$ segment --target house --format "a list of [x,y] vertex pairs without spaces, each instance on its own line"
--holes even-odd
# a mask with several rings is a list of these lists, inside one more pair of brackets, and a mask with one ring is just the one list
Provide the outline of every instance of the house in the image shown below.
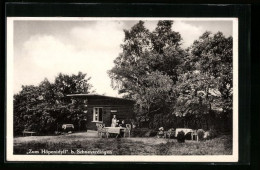
[[86,128],[89,130],[97,130],[96,124],[99,123],[104,123],[106,127],[107,126],[111,126],[111,123],[113,115],[116,115],[117,119],[121,121],[125,120],[126,123],[130,123],[130,120],[134,118],[133,117],[134,101],[127,99],[120,98],[94,94],[68,94],[70,95],[66,95],[72,99],[75,99],[80,98],[84,100],[84,107],[85,109],[83,111],[86,116],[87,120],[86,121]]

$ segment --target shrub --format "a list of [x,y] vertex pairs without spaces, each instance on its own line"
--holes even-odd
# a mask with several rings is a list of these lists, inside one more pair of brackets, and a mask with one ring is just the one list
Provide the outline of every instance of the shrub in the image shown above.
[[131,132],[131,136],[134,137],[153,137],[157,136],[158,132],[159,131],[151,129],[145,128],[134,128],[136,129],[132,129]]
[[54,135],[60,135],[62,133],[58,131],[53,132],[56,134]]
[[183,131],[179,131],[181,132],[178,132],[177,137],[177,141],[180,143],[184,143],[185,141],[185,133]]
[[209,132],[209,138],[212,139],[218,136],[218,132],[214,129],[210,129]]
[[147,134],[149,130],[148,128],[134,128],[136,129],[132,129],[131,132],[133,134],[130,134],[134,137],[145,137]]
[[150,137],[151,131],[150,130],[148,131],[144,134],[144,137]]
[[153,130],[151,130],[150,135],[150,137],[153,137],[157,135],[157,131]]
[[169,129],[166,133],[166,137],[171,138],[175,138],[175,130],[173,128]]
[[205,133],[203,129],[199,129],[197,132],[198,138],[199,140],[203,140],[204,139],[204,135]]
[[186,141],[187,140],[191,140],[191,132],[188,132],[185,136]]
[[134,128],[136,129],[132,129],[131,132],[131,136],[134,137],[152,137],[157,136],[158,131],[156,130],[145,128]]

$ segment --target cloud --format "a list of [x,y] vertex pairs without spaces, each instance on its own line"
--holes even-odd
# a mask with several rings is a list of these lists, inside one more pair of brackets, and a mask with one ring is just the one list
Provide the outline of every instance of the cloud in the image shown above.
[[144,24],[147,29],[152,32],[156,30],[155,29],[157,25],[158,21],[152,21],[146,20]]
[[[174,21],[172,28],[172,30],[180,33],[183,39],[182,42],[182,47],[186,48],[190,46],[194,41],[194,40],[198,39],[204,32],[205,30],[206,29],[201,26],[195,26],[191,24],[187,23],[184,21],[180,21],[176,20],[178,21]],[[149,29],[150,31],[154,31],[157,25],[158,21],[145,21],[145,27]]]
[[[65,23],[66,29],[64,29],[64,24],[60,24],[55,21],[56,24],[50,23],[35,24],[27,23],[27,27],[23,31],[23,27],[18,27],[14,30],[20,30],[21,35],[16,38],[14,55],[14,92],[17,93],[21,89],[21,85],[36,85],[42,81],[45,77],[52,81],[61,72],[67,74],[76,74],[80,71],[87,74],[92,77],[91,83],[92,83],[97,92],[101,94],[106,93],[107,95],[118,96],[117,92],[110,87],[111,81],[106,72],[113,67],[113,60],[117,57],[121,50],[120,45],[123,41],[124,37],[123,29],[130,29],[130,27],[139,21],[97,21],[85,22],[77,25]],[[186,21],[174,21],[172,29],[180,33],[183,39],[183,47],[185,48],[191,45],[207,28],[211,31],[217,26],[210,23],[206,24],[193,24]],[[154,31],[158,21],[152,20],[154,21],[145,21],[145,25],[150,31]],[[227,24],[220,28],[230,30]],[[52,29],[49,29],[50,25]]]
[[97,51],[103,50],[104,51],[113,51],[115,48],[119,50],[120,48],[119,43],[123,41],[124,35],[123,31],[122,30],[123,24],[118,22],[104,21],[99,21],[92,27],[88,27],[88,24],[84,27],[74,27],[70,32],[70,37],[77,41],[75,41],[78,48],[89,49]]
[[186,48],[193,44],[194,40],[198,39],[204,32],[205,30],[204,31],[203,27],[195,26],[192,25],[184,22],[182,21],[175,21],[173,24],[172,29],[175,31],[180,33],[183,39],[182,43],[182,47]]
[[[111,81],[106,72],[113,67],[113,60],[117,57],[120,50],[120,45],[122,42],[124,37],[121,25],[113,22],[97,22],[94,26],[73,27],[64,38],[59,38],[54,35],[44,35],[40,34],[31,36],[23,45],[22,54],[22,65],[15,61],[15,65],[16,70],[24,70],[15,72],[15,82],[23,82],[24,85],[29,84],[33,84],[35,85],[41,82],[45,77],[52,81],[53,81],[55,76],[60,72],[68,74],[76,74],[80,71],[87,74],[92,77],[91,82],[97,92],[101,94],[105,93],[108,95],[117,96],[117,91],[113,90],[110,86]],[[15,86],[15,92],[19,92],[21,83]]]

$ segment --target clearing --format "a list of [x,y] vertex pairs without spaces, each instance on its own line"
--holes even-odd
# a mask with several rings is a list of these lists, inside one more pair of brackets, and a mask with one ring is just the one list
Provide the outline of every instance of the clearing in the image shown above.
[[[18,137],[14,138],[14,154],[28,154],[29,149],[37,153],[41,153],[42,148],[43,149],[51,151],[63,150],[74,151],[80,150],[87,151],[110,151],[109,153],[113,155],[232,155],[232,137],[227,135],[223,135],[211,140],[199,141],[200,142],[187,140],[186,139],[185,143],[178,143],[176,139],[159,139],[155,137],[151,137],[115,138],[98,138],[96,132],[80,132],[82,133],[77,133],[55,136],[36,136]],[[55,152],[47,154],[56,154]],[[72,152],[68,152],[65,154],[69,154]]]

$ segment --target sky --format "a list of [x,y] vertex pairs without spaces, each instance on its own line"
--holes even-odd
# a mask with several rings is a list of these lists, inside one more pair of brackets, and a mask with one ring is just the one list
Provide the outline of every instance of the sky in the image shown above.
[[[119,45],[123,43],[124,35],[123,29],[129,29],[139,21],[137,20],[77,20],[71,21],[65,20],[61,21],[39,20],[16,20],[14,23],[13,41],[14,53],[14,93],[18,93],[21,89],[21,85],[37,85],[46,78],[52,83],[59,73],[70,74],[76,74],[80,71],[87,74],[91,78],[90,82],[97,94],[120,97],[117,90],[112,89],[111,84],[111,80],[106,72],[114,66],[113,61],[119,54],[122,50]],[[206,31],[210,31],[213,33],[220,31],[226,36],[232,36],[232,21],[199,21],[175,20],[171,30],[179,32],[182,37],[182,48],[188,47]],[[144,20],[147,28],[152,32],[155,28],[158,20]]]

